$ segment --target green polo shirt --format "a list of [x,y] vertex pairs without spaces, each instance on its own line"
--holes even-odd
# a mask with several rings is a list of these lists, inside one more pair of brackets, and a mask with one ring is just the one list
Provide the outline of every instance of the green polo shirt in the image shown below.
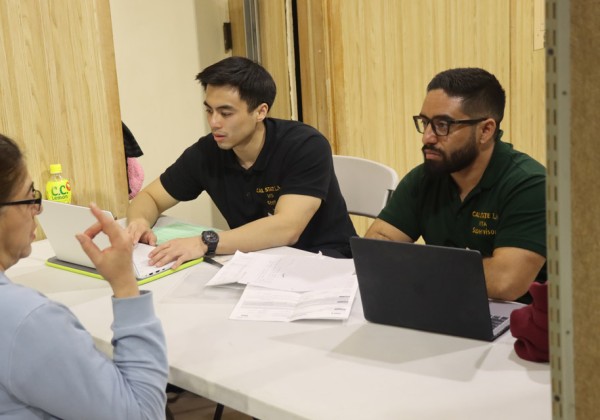
[[[401,180],[390,201],[378,217],[391,224],[415,240],[422,236],[427,244],[465,248],[479,250],[483,257],[490,257],[496,247],[517,247],[533,251],[545,257],[546,249],[545,168],[529,156],[513,149],[512,145],[498,140],[495,145],[490,162],[477,186],[461,202],[457,186],[450,176],[433,177],[427,174],[423,165],[416,167]],[[545,280],[545,268],[538,275],[538,280]]]

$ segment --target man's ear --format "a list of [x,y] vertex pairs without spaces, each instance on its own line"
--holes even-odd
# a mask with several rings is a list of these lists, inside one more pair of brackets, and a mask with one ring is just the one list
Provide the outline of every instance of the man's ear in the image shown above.
[[268,114],[269,107],[266,103],[262,103],[253,111],[257,113],[257,122],[262,122],[267,116],[267,112]]
[[494,140],[494,135],[496,131],[497,126],[496,121],[492,118],[488,118],[481,123],[481,136],[478,141],[483,144]]

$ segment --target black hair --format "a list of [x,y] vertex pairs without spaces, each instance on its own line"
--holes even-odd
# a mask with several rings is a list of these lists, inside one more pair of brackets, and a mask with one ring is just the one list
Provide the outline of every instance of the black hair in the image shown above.
[[266,69],[259,64],[247,58],[243,57],[234,56],[222,60],[206,68],[195,77],[201,84],[206,91],[207,85],[220,86],[231,86],[237,89],[241,99],[247,103],[249,111],[253,110],[263,103],[266,103],[270,110],[275,99],[276,93],[276,86],[272,77]]
[[0,135],[0,202],[6,202],[10,200],[16,188],[19,188],[18,182],[22,180],[25,173],[25,168],[24,157],[17,144],[11,139],[1,134]]
[[494,75],[480,68],[457,68],[447,70],[437,74],[430,82],[427,87],[427,91],[438,89],[442,89],[448,96],[462,98],[462,111],[473,118],[482,117],[491,117],[496,121],[498,132],[500,123],[503,119],[506,100],[505,92],[498,80]]

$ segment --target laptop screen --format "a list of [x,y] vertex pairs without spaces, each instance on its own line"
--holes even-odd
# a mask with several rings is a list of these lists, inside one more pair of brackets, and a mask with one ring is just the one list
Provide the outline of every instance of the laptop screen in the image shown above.
[[[43,211],[37,217],[38,221],[51,245],[58,259],[68,262],[89,267],[94,267],[92,263],[81,247],[75,236],[77,234],[83,232],[97,221],[88,207],[80,206],[45,200],[43,200]],[[108,237],[104,233],[100,232],[94,239],[94,243],[101,249],[107,248],[110,244]],[[113,218],[111,212],[104,210],[103,212]]]

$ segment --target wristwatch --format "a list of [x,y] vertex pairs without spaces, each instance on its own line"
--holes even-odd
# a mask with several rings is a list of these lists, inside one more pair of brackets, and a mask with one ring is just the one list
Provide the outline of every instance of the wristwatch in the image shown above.
[[207,245],[208,249],[205,255],[211,255],[215,253],[219,240],[219,236],[216,231],[208,230],[202,232],[201,237],[202,241]]

